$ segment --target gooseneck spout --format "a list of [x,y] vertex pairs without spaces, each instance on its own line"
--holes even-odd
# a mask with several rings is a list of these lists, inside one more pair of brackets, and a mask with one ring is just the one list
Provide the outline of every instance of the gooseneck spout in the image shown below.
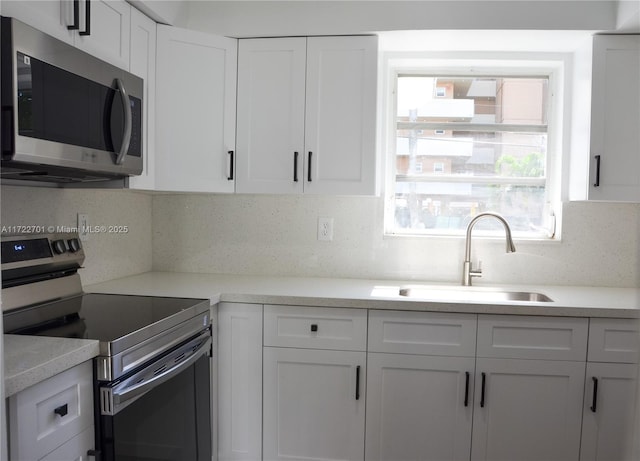
[[473,270],[471,260],[471,236],[473,227],[477,221],[485,217],[492,217],[497,219],[504,225],[506,236],[506,253],[515,252],[516,250],[511,234],[511,230],[507,221],[500,214],[493,212],[484,212],[475,216],[469,223],[467,227],[466,234],[465,259],[463,265],[462,286],[472,286],[472,277],[481,277],[481,269]]

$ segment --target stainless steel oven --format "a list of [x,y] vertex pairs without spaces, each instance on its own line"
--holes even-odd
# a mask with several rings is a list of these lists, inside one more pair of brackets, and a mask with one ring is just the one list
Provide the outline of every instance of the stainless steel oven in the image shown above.
[[214,424],[212,417],[212,359],[214,352],[209,301],[203,299],[83,293],[77,271],[84,259],[84,251],[75,234],[4,236],[2,240],[2,269],[3,323],[5,333],[98,339],[100,343],[100,354],[94,361],[94,407],[96,435],[96,450],[91,454],[99,456],[101,461],[155,460],[196,461],[211,461]]

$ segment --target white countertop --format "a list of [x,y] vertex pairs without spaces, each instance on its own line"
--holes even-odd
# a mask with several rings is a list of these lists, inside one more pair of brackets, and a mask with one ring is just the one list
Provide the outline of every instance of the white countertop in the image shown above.
[[[465,299],[457,294],[477,290],[481,291],[493,289],[479,284],[474,287],[462,287],[456,284],[433,284],[433,295],[422,298],[409,298],[398,295],[399,287],[422,284],[415,281],[402,281],[296,277],[246,276],[239,275],[150,272],[84,287],[86,292],[205,298],[210,300],[212,305],[221,301],[247,303],[406,310],[495,314],[628,318],[640,318],[640,289],[554,286],[521,286],[507,285],[496,287],[508,291],[525,291],[542,293],[550,297],[554,302],[493,301],[489,304],[485,301]],[[98,342],[89,340],[5,335],[5,394],[9,396],[36,383],[98,355]],[[451,299],[450,293],[456,293],[455,299]]]
[[9,335],[4,335],[4,371],[5,397],[8,397],[22,390],[92,358],[98,355],[99,349],[99,342],[95,340]]
[[554,302],[493,301],[489,304],[485,301],[450,297],[447,293],[492,290],[480,284],[474,287],[464,287],[454,284],[434,284],[433,297],[409,298],[398,295],[399,287],[422,284],[415,281],[368,280],[333,278],[253,276],[239,275],[156,272],[150,272],[85,287],[87,292],[96,292],[209,298],[213,305],[220,301],[247,303],[278,304],[312,306],[412,310],[425,311],[488,313],[501,314],[597,317],[640,318],[640,289],[622,288],[505,285],[498,288],[508,291],[525,291],[542,293],[550,297]]

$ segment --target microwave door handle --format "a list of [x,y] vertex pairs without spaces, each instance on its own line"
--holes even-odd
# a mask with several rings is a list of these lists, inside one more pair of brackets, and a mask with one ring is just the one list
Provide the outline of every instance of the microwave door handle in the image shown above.
[[140,385],[136,385],[120,390],[114,390],[106,388],[101,389],[101,391],[111,392],[111,396],[113,404],[113,410],[112,414],[116,414],[120,411],[120,406],[126,403],[130,400],[136,399],[183,371],[194,363],[202,356],[209,353],[213,341],[209,338],[199,345],[197,350],[192,353],[189,357],[170,368],[155,376],[148,381]]
[[129,148],[132,132],[132,112],[129,98],[123,81],[119,77],[116,80],[116,87],[119,91],[124,109],[124,119],[125,125],[123,135],[123,139],[121,147],[115,161],[115,165],[121,165]]

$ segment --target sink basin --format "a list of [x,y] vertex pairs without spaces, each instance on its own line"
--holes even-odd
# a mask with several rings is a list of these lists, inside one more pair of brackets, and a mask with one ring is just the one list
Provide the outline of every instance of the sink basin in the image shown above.
[[459,288],[449,287],[412,286],[400,288],[399,295],[405,297],[447,301],[476,301],[483,302],[506,301],[547,302],[553,302],[553,300],[544,294],[535,292],[521,291],[506,291],[501,289],[460,287]]

